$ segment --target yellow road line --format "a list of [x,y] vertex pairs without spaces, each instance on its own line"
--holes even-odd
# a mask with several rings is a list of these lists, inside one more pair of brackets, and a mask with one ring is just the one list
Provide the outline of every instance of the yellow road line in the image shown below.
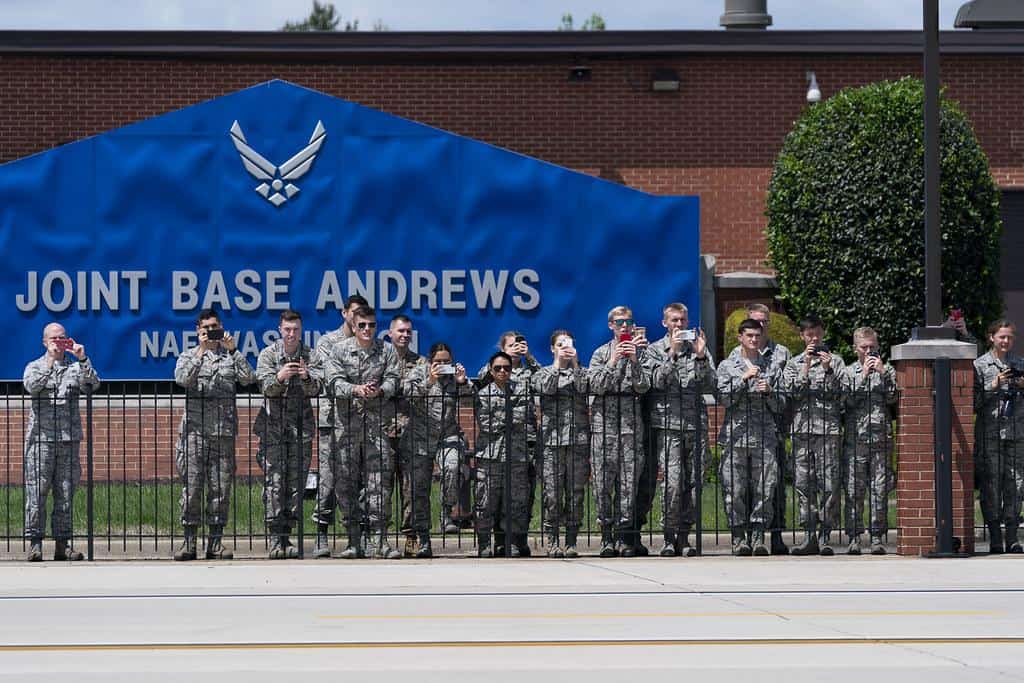
[[893,610],[871,611],[767,611],[726,612],[680,612],[670,613],[664,612],[642,613],[589,613],[577,614],[555,613],[517,613],[406,614],[354,615],[318,615],[317,619],[354,621],[359,620],[479,620],[506,619],[511,620],[534,619],[628,619],[673,618],[788,617],[828,617],[833,616],[852,617],[907,616],[1001,616],[1006,612],[995,610]]
[[278,642],[256,643],[160,643],[76,644],[0,645],[0,653],[15,652],[106,651],[261,650],[360,649],[501,648],[554,647],[639,647],[662,646],[692,647],[715,646],[777,646],[894,645],[1024,645],[1024,637],[974,637],[952,638],[947,637],[845,638],[767,638],[629,640],[485,641],[410,641],[388,642],[300,642],[292,643]]

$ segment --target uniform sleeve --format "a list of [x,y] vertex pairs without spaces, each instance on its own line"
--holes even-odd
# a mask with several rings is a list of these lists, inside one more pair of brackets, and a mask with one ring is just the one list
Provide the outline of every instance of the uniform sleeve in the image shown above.
[[23,383],[26,390],[33,396],[41,394],[46,390],[48,383],[54,372],[53,367],[48,367],[43,363],[34,361],[28,364],[25,369],[23,376]]
[[392,347],[386,345],[385,350],[385,356],[386,364],[380,386],[382,398],[386,399],[396,395],[400,387],[401,375],[400,362],[396,353]]
[[258,356],[256,373],[261,391],[266,397],[276,397],[281,396],[284,392],[286,387],[278,380],[277,375],[276,358],[273,352],[273,347],[266,347]]
[[237,348],[231,352],[232,358],[232,362],[236,376],[236,381],[243,386],[251,385],[257,383],[257,377],[255,371],[242,353]]
[[85,361],[78,361],[78,387],[82,392],[90,393],[96,390],[100,385],[100,379],[90,359],[86,357]]
[[780,389],[787,392],[793,392],[799,389],[805,389],[809,383],[809,376],[805,376],[803,372],[804,363],[802,357],[797,357],[794,361],[785,365],[781,374]]
[[319,355],[314,352],[310,352],[307,364],[307,378],[302,380],[303,391],[304,395],[311,398],[319,395],[323,386],[323,371],[322,362]]
[[194,348],[179,355],[176,363],[175,372],[175,382],[179,385],[185,388],[194,389],[198,388],[198,379],[202,364],[203,356],[196,356]]
[[981,411],[984,406],[985,393],[987,390],[984,374],[978,364],[977,360],[973,363],[974,375],[974,407],[976,412]]
[[335,346],[324,359],[324,371],[326,387],[330,395],[341,398],[351,398],[354,385],[348,379],[345,366],[339,357],[340,355],[340,350]]
[[671,350],[665,351],[655,345],[651,345],[645,354],[645,360],[651,380],[651,386],[656,390],[664,390],[672,388],[672,380],[676,375],[676,368],[671,356]]
[[898,402],[898,393],[899,389],[897,381],[895,369],[887,363],[884,367],[883,379],[886,395],[886,403],[891,408],[895,408]]
[[627,373],[630,377],[632,390],[639,394],[646,393],[651,387],[651,378],[643,358],[639,358],[635,361],[631,360],[627,360]]
[[608,347],[601,347],[593,353],[589,367],[590,387],[594,394],[604,394],[617,388],[617,367],[612,367],[608,365],[610,354]]
[[421,397],[427,395],[427,370],[429,366],[424,361],[416,365],[401,382],[401,388],[402,394],[408,397]]
[[558,369],[553,366],[547,366],[540,369],[532,375],[531,381],[533,390],[538,393],[544,395],[552,395],[556,393],[558,388],[559,374]]

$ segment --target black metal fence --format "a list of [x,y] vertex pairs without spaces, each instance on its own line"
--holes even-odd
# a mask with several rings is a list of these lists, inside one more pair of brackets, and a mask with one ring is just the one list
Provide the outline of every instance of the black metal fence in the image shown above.
[[[546,395],[524,386],[507,395],[451,386],[423,396],[406,396],[399,416],[393,399],[357,399],[336,404],[329,424],[322,419],[321,407],[331,399],[316,396],[303,411],[288,407],[286,399],[244,393],[192,399],[167,383],[105,385],[80,401],[80,438],[72,438],[65,397],[36,407],[36,424],[31,426],[32,399],[14,385],[0,400],[4,417],[0,435],[0,556],[22,558],[30,536],[67,534],[90,557],[170,557],[186,524],[199,526],[201,535],[222,524],[226,541],[239,556],[265,557],[274,535],[286,527],[302,554],[310,555],[319,523],[328,525],[331,549],[337,555],[356,526],[361,538],[378,533],[399,551],[429,537],[435,554],[476,554],[484,530],[492,551],[548,553],[554,544],[563,555],[571,539],[579,553],[599,553],[609,540],[616,553],[659,551],[669,542],[676,554],[732,551],[736,535],[781,532],[789,545],[802,541],[806,527],[842,551],[856,534],[885,537],[894,524],[894,451],[891,396],[883,406],[871,392],[770,392],[762,396],[742,388],[717,395],[562,392]],[[866,406],[874,417],[859,425],[855,416]]]

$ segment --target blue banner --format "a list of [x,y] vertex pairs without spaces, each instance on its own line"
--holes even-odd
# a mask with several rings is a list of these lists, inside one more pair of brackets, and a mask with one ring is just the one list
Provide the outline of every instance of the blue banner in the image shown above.
[[661,306],[672,301],[684,302],[699,321],[699,210],[697,198],[655,196],[280,81],[273,81],[0,166],[0,294],[5,302],[0,377],[20,380],[25,362],[42,354],[42,327],[58,320],[86,349],[103,379],[169,379],[178,353],[196,344],[195,317],[201,308],[213,306],[250,360],[276,337],[278,313],[289,306],[301,312],[309,342],[338,326],[345,297],[362,293],[377,310],[382,334],[396,312],[412,317],[420,352],[436,341],[447,341],[471,373],[487,359],[502,330],[522,329],[540,362],[550,362],[548,335],[559,326],[573,330],[583,360],[610,337],[605,318],[612,305],[630,305],[652,339],[660,336]]

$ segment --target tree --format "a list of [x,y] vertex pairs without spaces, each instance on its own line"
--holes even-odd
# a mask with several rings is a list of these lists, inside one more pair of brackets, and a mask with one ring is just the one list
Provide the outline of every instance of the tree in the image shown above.
[[[878,330],[882,349],[907,340],[912,327],[924,324],[923,84],[909,77],[842,91],[828,100],[807,109],[787,136],[777,158],[768,188],[766,233],[770,263],[775,268],[783,306],[794,320],[813,313],[821,316],[829,329],[832,347],[850,356],[852,330],[865,324]],[[940,119],[943,306],[962,308],[969,328],[977,333],[1002,312],[999,284],[999,196],[984,154],[967,119],[956,103],[943,98]]]
[[[606,26],[605,21],[601,14],[594,12],[589,18],[585,20],[580,29],[584,31],[601,31],[606,30]],[[558,28],[559,31],[574,31],[574,20],[572,14],[567,12],[562,15],[561,23]]]
[[[336,31],[341,20],[333,3],[329,2],[322,4],[317,0],[313,0],[313,7],[309,16],[301,22],[286,22],[283,31]],[[344,23],[344,31],[358,31],[359,19]]]

